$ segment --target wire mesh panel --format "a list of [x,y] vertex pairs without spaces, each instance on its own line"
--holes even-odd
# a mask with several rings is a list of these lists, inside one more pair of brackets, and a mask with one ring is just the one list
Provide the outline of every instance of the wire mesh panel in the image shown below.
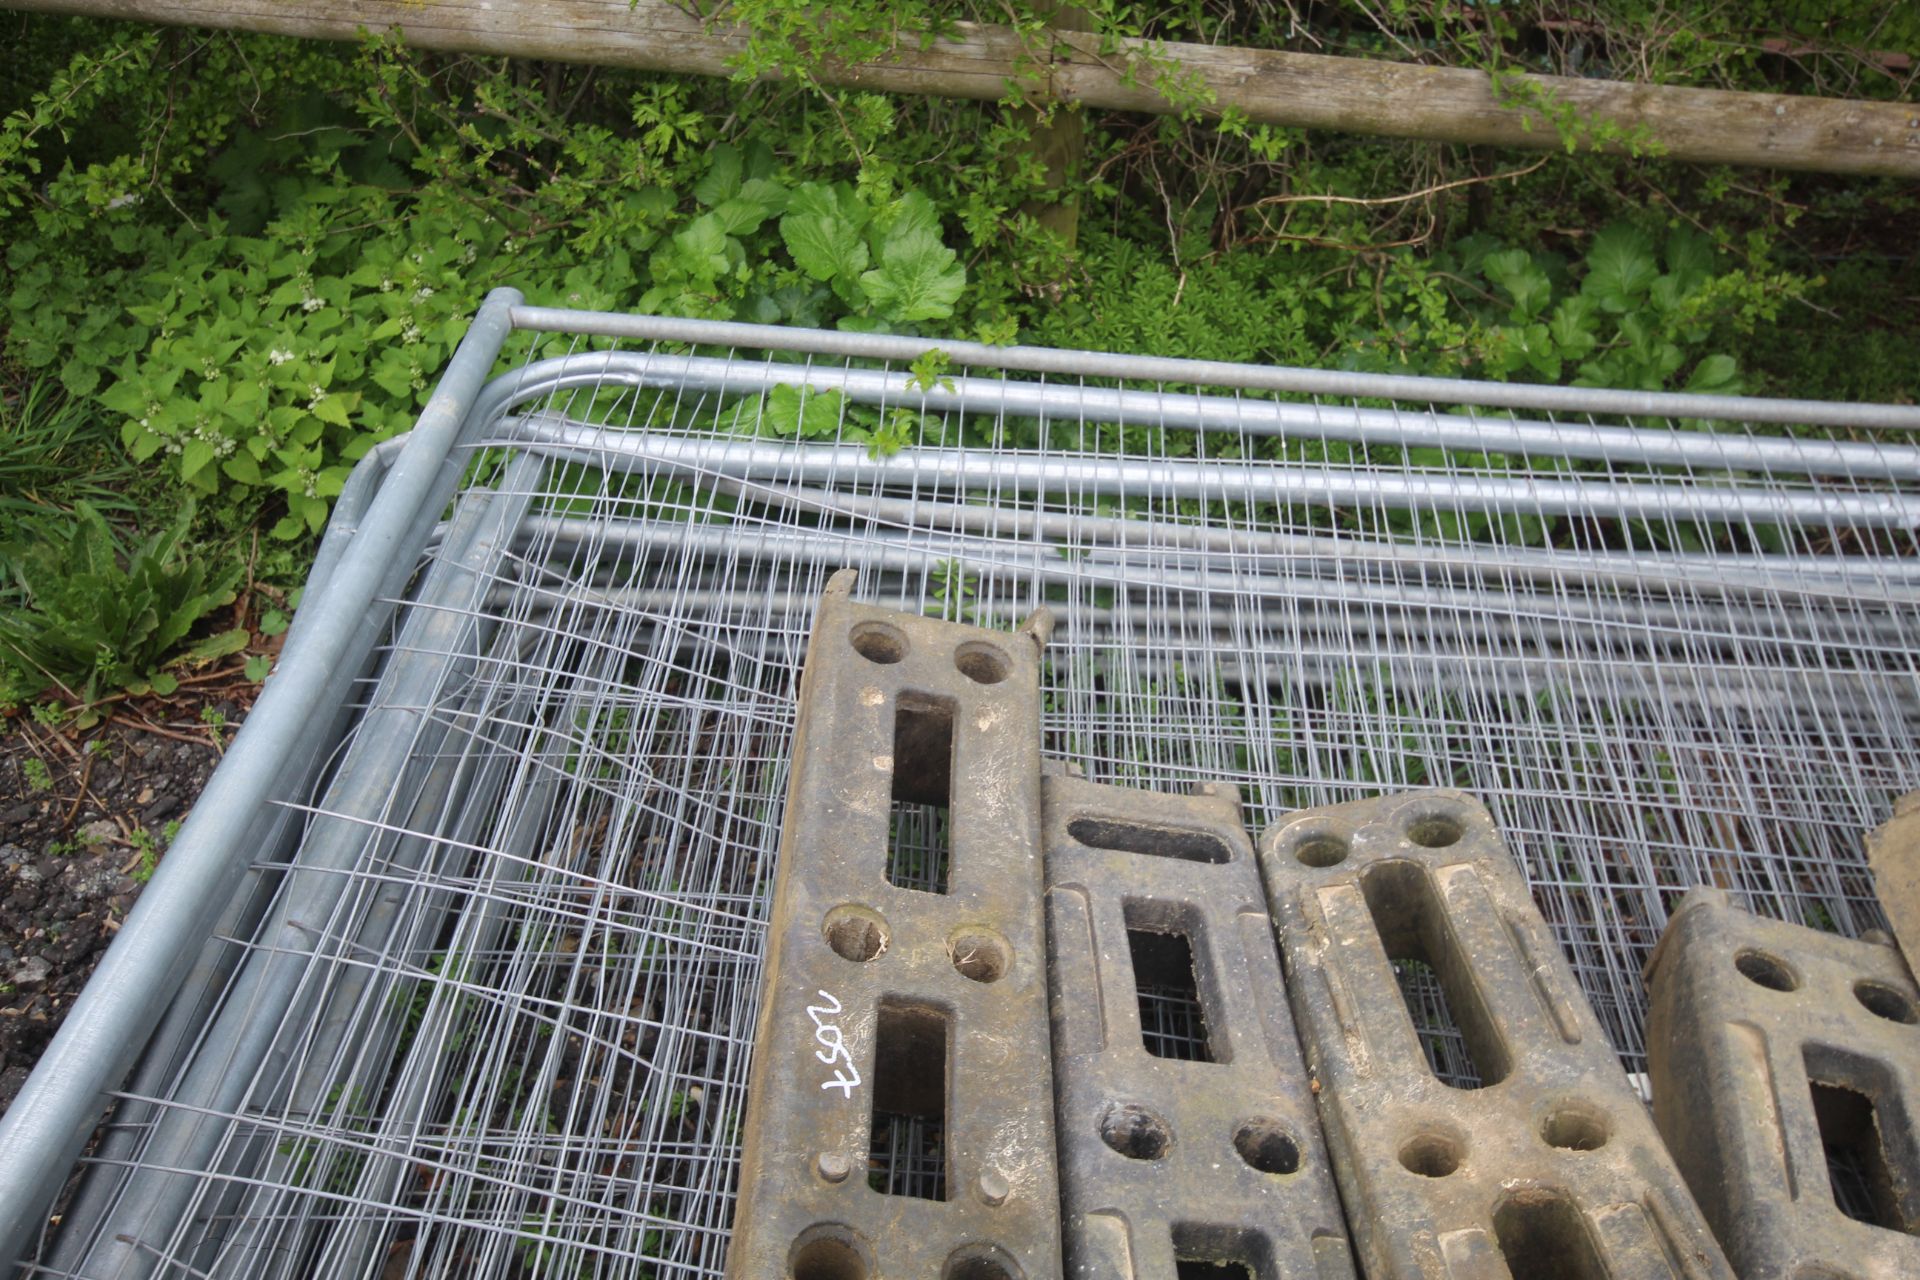
[[[1099,781],[1176,791],[1203,779],[1238,785],[1255,831],[1291,810],[1432,784],[1469,790],[1489,806],[1626,1068],[1643,1070],[1641,967],[1679,893],[1698,882],[1740,889],[1761,912],[1851,934],[1880,923],[1859,840],[1920,777],[1919,451],[1864,431],[1491,410],[1203,385],[959,370],[931,379],[881,361],[549,337],[483,398],[466,446],[473,472],[416,573],[326,785],[290,803],[309,831],[289,870],[262,860],[277,906],[232,942],[233,972],[205,996],[205,1025],[122,1110],[34,1275],[719,1277],[724,1269],[767,905],[804,644],[817,594],[832,569],[859,568],[863,600],[1003,629],[1044,603],[1060,620],[1043,672],[1043,751]],[[940,1133],[904,1116],[875,1130],[869,1177],[904,1195],[940,1195]],[[1207,1032],[1173,980],[1141,991],[1143,1018],[1170,1057],[1203,1051]],[[943,839],[927,813],[895,813],[896,883],[937,888]],[[1444,1076],[1452,1030],[1431,978],[1401,965],[1400,984]],[[375,786],[349,763],[378,746],[394,762]]]

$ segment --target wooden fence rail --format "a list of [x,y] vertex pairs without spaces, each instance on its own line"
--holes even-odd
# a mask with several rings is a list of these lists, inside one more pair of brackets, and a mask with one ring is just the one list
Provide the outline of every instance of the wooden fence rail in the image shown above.
[[[723,76],[746,43],[741,30],[707,23],[661,0],[194,0],[6,0],[12,8],[333,39],[400,28],[411,43],[424,48]],[[1352,58],[1186,44],[1156,45],[1162,63],[1212,91],[1215,111],[1233,107],[1251,122],[1540,150],[1562,145],[1557,130],[1539,113],[1501,104],[1485,72]],[[1629,136],[1653,139],[1671,159],[1920,179],[1920,105],[1697,89],[1527,75],[1523,97],[1568,106],[1596,124],[1608,121]],[[959,23],[951,37],[922,48],[910,43],[877,64],[826,67],[820,78],[830,83],[892,92],[991,100],[1001,97],[1022,67],[1026,94],[1102,108],[1164,113],[1173,108],[1154,88],[1137,41],[1105,54],[1092,34],[1056,31],[1055,54],[1036,70],[1032,51],[1007,27]]]

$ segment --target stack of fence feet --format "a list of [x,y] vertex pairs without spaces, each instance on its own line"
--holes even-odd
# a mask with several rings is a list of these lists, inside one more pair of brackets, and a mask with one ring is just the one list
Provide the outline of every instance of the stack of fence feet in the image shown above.
[[[1057,1275],[1149,1280],[1883,1280],[1920,1275],[1920,1165],[1909,1109],[1920,1058],[1920,996],[1896,948],[1752,918],[1713,889],[1686,898],[1650,964],[1652,1110],[1628,1079],[1484,807],[1462,792],[1425,791],[1294,813],[1253,842],[1230,786],[1173,796],[1098,784],[1039,758],[1044,610],[1011,635],[859,605],[845,572],[828,584],[808,649],[759,1020],[728,1276],[741,1280],[1039,1280]],[[1442,1050],[1422,1043],[1396,973],[1417,973],[1459,1031]]]

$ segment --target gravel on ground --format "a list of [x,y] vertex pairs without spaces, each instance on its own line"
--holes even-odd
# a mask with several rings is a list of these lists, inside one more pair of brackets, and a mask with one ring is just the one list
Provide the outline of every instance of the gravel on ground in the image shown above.
[[83,732],[41,709],[25,708],[0,725],[0,1114],[4,1114],[113,938],[219,760],[257,687],[234,671],[201,676],[169,698],[120,701],[105,721]]

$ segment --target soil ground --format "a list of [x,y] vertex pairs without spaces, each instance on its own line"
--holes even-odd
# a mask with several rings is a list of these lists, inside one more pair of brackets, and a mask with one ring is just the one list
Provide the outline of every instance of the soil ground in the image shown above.
[[28,709],[0,724],[0,1114],[4,1114],[117,931],[164,851],[173,831],[194,804],[258,688],[235,668],[197,675],[169,699],[145,698],[114,703],[111,717],[84,732]]

